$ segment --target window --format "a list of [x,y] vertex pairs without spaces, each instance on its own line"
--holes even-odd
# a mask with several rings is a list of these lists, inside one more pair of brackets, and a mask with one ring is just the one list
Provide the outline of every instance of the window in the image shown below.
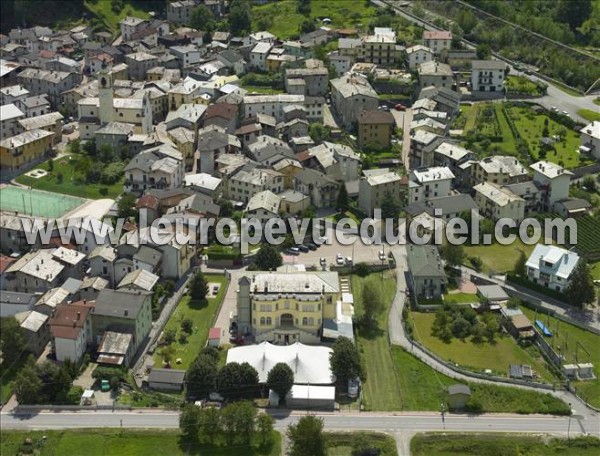
[[266,324],[267,326],[271,326],[272,322],[272,321],[271,317],[266,317]]
[[260,325],[263,326],[265,325],[265,317],[261,317],[260,320]]
[[308,324],[308,319],[307,317],[303,317],[302,321],[302,325],[305,326],[309,325]]

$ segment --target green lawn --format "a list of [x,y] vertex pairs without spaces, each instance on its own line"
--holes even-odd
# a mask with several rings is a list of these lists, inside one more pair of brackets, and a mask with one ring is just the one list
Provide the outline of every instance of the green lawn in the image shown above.
[[600,280],[600,261],[593,263],[590,264],[591,270],[592,275],[594,279],[599,280]]
[[[55,455],[71,455],[84,454],[88,456],[131,456],[159,454],[170,455],[225,456],[256,456],[260,455],[279,456],[281,452],[281,435],[275,431],[273,437],[274,443],[270,449],[263,451],[259,451],[256,445],[237,445],[229,447],[222,447],[200,444],[191,445],[181,439],[179,431],[175,430],[145,430],[83,429],[59,431],[52,430],[36,431],[2,431],[2,439],[0,443],[0,454],[5,455],[25,454],[23,446],[25,438],[30,438],[36,452],[26,454]],[[47,437],[42,451],[42,435]]]
[[353,445],[357,442],[368,442],[371,448],[376,448],[381,449],[380,456],[397,456],[396,440],[388,434],[376,432],[326,432],[325,435],[327,452],[327,456],[352,456],[352,451]]
[[541,436],[493,433],[489,434],[425,433],[414,435],[411,441],[411,456],[566,456],[570,455],[585,456],[596,456],[600,451],[600,440],[593,437],[581,437],[573,438],[568,442],[564,439],[547,439]]
[[250,93],[254,92],[262,94],[278,94],[285,93],[284,90],[280,90],[272,87],[264,86],[260,86],[240,84],[240,88],[241,87],[245,89]]
[[[206,344],[209,330],[212,326],[218,310],[227,290],[228,285],[228,281],[223,275],[207,274],[205,276],[209,283],[218,283],[221,285],[217,296],[213,298],[208,298],[206,303],[200,303],[197,301],[191,300],[189,295],[185,295],[178,304],[166,325],[165,330],[173,329],[177,331],[177,336],[176,341],[172,344],[175,348],[175,353],[173,359],[181,358],[181,364],[174,364],[173,367],[180,369],[187,369],[197,356],[199,352]],[[187,342],[183,344],[178,340],[181,333],[181,322],[187,318],[192,319],[194,325],[192,334],[187,338]],[[160,347],[154,352],[154,362],[156,366],[162,367],[163,362],[160,353]],[[223,328],[225,331],[229,328]]]
[[582,109],[577,111],[578,114],[582,117],[591,122],[596,121],[600,121],[600,114],[599,110]]
[[[439,411],[441,403],[446,401],[446,391],[448,386],[462,382],[456,380],[439,373],[400,347],[392,347],[392,353],[402,400],[402,410],[411,411]],[[549,414],[550,413],[567,414],[570,410],[569,406],[558,399],[549,394],[509,387],[471,383],[472,400],[480,404],[484,412],[513,413],[520,413],[524,414],[537,413]]]
[[119,27],[119,21],[128,16],[132,16],[145,19],[149,17],[148,11],[143,9],[140,4],[147,3],[150,10],[158,5],[156,3],[152,4],[152,2],[134,2],[126,0],[123,8],[119,13],[112,10],[112,2],[108,0],[84,0],[84,6],[100,20],[101,20],[108,29],[113,32],[118,31]]
[[516,93],[520,93],[534,95],[541,95],[541,88],[535,83],[530,80],[526,77],[522,76],[508,76],[506,79],[506,87],[509,92]]
[[464,293],[461,292],[457,293],[448,293],[444,295],[444,302],[453,302],[459,304],[464,304],[475,303],[479,302],[479,298],[476,294]]
[[388,334],[388,319],[389,309],[396,291],[396,284],[395,275],[391,273],[385,273],[382,280],[381,273],[374,273],[364,278],[352,276],[351,281],[356,315],[360,316],[363,312],[362,299],[362,290],[366,282],[372,282],[381,288],[384,305],[384,309],[378,319],[378,327],[373,330],[358,330],[358,343],[367,372],[367,380],[363,383],[364,401],[366,410],[383,410],[387,411],[400,410],[401,406],[400,393],[398,389],[390,348]]
[[[22,175],[16,179],[18,183],[29,186],[35,189],[93,199],[109,198],[113,199],[122,193],[123,187],[124,177],[116,183],[111,185],[93,184],[86,184],[81,182],[76,176],[69,156],[54,160],[54,170],[45,176],[40,178],[33,178],[28,176]],[[35,168],[49,171],[48,161]],[[59,173],[62,174],[62,181],[58,179]],[[105,193],[102,189],[106,189]]]
[[22,356],[9,368],[3,364],[0,367],[0,404],[5,404],[13,393],[13,387],[12,382],[18,373],[21,368],[25,363],[27,358],[27,354],[24,355],[26,356]]
[[[597,347],[600,347],[600,336],[547,315],[543,315],[538,313],[536,318],[543,321],[550,329],[553,333],[552,337],[545,340],[552,345],[555,350],[565,356],[565,363],[578,363],[592,362],[594,365],[594,371],[597,379],[590,381],[581,381],[573,382],[573,384],[583,395],[588,402],[600,408],[600,352]],[[536,312],[526,307],[522,307],[523,312],[533,321],[536,317]],[[591,356],[586,355],[585,350],[589,351]]]
[[464,341],[454,338],[448,344],[431,334],[431,328],[435,318],[435,313],[428,313],[412,312],[410,317],[415,329],[413,335],[417,341],[442,358],[472,371],[482,373],[485,369],[490,369],[497,375],[506,376],[509,364],[529,364],[540,375],[542,379],[550,383],[555,379],[548,370],[540,353],[534,347],[528,350],[522,349],[510,335],[502,334],[496,337],[495,343],[491,344],[486,341],[479,344],[473,343],[468,338]]
[[[332,22],[329,26],[335,29],[340,28],[365,28],[375,16],[377,9],[363,1],[351,0],[311,0],[310,19],[330,18]],[[252,8],[252,30],[258,31],[267,24],[267,30],[281,39],[287,39],[300,33],[300,26],[307,18],[296,11],[297,2],[293,1],[282,1],[280,2],[273,2],[263,5],[257,5]],[[323,25],[319,20],[317,26]]]
[[[487,273],[491,271],[498,273],[512,271],[519,256],[522,250],[528,257],[534,249],[535,245],[527,245],[523,243],[517,238],[514,243],[507,245],[503,245],[499,244],[464,246],[465,255],[468,257],[480,257],[483,263],[483,271]],[[469,263],[465,258],[465,265],[472,267]]]
[[540,146],[539,142],[543,135],[542,135],[546,120],[548,121],[548,136],[551,137],[562,131],[566,132],[564,139],[554,144],[556,151],[548,151],[546,158],[549,161],[556,163],[563,162],[565,167],[569,168],[573,168],[579,165],[579,155],[577,151],[580,143],[579,134],[559,123],[542,113],[537,113],[528,107],[514,106],[507,106],[507,110],[517,129],[523,140],[527,142],[534,158],[537,159],[540,151]]

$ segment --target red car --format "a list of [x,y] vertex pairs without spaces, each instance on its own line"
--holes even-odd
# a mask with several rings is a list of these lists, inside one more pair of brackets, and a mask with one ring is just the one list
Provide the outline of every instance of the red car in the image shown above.
[[395,109],[398,111],[404,111],[406,108],[403,104],[399,103],[395,105]]
[[231,337],[229,342],[235,345],[244,345],[245,343],[245,341],[243,337],[237,336],[239,337]]

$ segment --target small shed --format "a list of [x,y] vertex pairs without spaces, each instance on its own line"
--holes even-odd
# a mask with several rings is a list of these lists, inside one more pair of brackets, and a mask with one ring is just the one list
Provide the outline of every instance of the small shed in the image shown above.
[[591,379],[595,378],[593,371],[593,364],[591,363],[579,363],[581,364],[577,364],[578,370],[578,375],[580,379]]
[[469,385],[460,384],[456,384],[448,387],[448,405],[450,410],[461,410],[465,408],[467,403],[471,396],[471,391]]
[[482,298],[488,305],[501,304],[508,302],[509,298],[508,294],[504,290],[501,286],[497,285],[481,285],[477,287],[477,292],[478,296]]
[[564,364],[562,367],[563,372],[567,378],[574,379],[576,379],[578,374],[578,366],[575,364]]
[[221,335],[221,328],[215,327],[214,327],[209,330],[208,345],[211,346],[215,347],[219,347],[220,343]]
[[148,387],[154,390],[171,391],[175,391],[179,392],[183,390],[186,370],[157,368],[152,368],[148,377]]
[[93,404],[94,394],[94,390],[86,389],[83,393],[80,401],[81,405],[91,405]]
[[293,385],[292,388],[286,397],[286,404],[289,408],[333,410],[335,405],[335,386],[329,386],[299,385]]

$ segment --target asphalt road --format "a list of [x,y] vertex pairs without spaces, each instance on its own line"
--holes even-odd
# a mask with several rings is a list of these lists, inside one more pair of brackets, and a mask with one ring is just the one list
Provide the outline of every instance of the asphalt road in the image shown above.
[[[530,416],[489,414],[477,416],[446,414],[443,422],[439,413],[407,413],[391,415],[371,413],[349,414],[330,414],[316,414],[324,419],[326,430],[366,430],[396,432],[421,432],[445,430],[459,432],[475,431],[512,432],[527,432],[557,434],[566,434],[569,423],[569,417]],[[108,411],[88,412],[65,412],[43,412],[29,416],[5,414],[0,415],[0,422],[2,429],[57,429],[106,427],[111,428],[125,427],[130,428],[178,428],[178,413],[171,411],[113,412]],[[277,429],[283,429],[305,414],[301,412],[290,415],[275,415]],[[585,421],[572,418],[570,431],[573,436],[584,432],[579,423]],[[591,434],[600,435],[600,427],[585,430]]]

